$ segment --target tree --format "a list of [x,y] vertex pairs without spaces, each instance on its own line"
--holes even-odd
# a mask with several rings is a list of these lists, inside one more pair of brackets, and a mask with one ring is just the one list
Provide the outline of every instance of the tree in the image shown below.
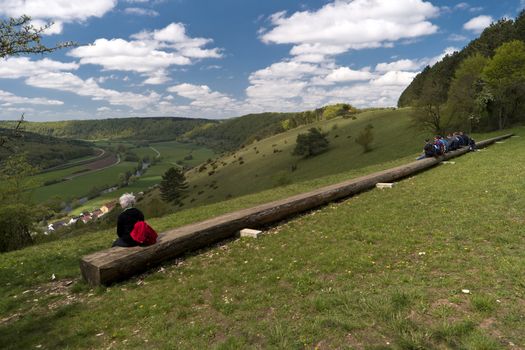
[[428,72],[424,82],[414,110],[412,114],[412,120],[416,126],[439,134],[443,130],[442,109],[442,105],[446,102],[447,90],[443,90],[445,85],[448,90],[448,84],[444,81],[447,78],[438,71],[433,70]]
[[294,155],[304,156],[306,158],[314,156],[319,154],[327,150],[329,146],[329,142],[326,137],[327,135],[323,133],[317,128],[310,128],[307,134],[298,134],[296,141],[296,146],[293,152],[293,156]]
[[170,202],[177,205],[181,203],[182,196],[187,187],[186,179],[184,173],[179,169],[171,167],[163,174],[160,186],[161,198],[166,202]]
[[525,88],[525,43],[519,40],[514,40],[504,44],[497,48],[494,57],[488,62],[483,71],[483,77],[487,84],[487,87],[494,97],[495,106],[494,110],[498,128],[502,129],[508,125],[509,119],[515,118],[519,118],[518,113],[521,111],[524,100]]
[[52,52],[62,48],[75,46],[76,44],[70,41],[59,43],[52,47],[45,46],[41,43],[42,39],[42,33],[50,27],[52,22],[43,27],[34,27],[31,23],[31,17],[24,15],[18,18],[0,19],[0,58],[25,54],[42,54]]
[[372,131],[373,127],[371,124],[368,124],[360,133],[356,139],[355,142],[363,147],[364,152],[366,153],[371,151],[372,149],[370,146],[374,139],[374,136]]
[[31,187],[30,176],[34,174],[36,170],[27,162],[25,154],[14,154],[3,161],[0,167],[0,203],[3,203],[0,207],[0,252],[21,248],[33,242],[30,234],[34,228],[34,216],[37,216],[34,206],[30,205],[27,190]]
[[[21,125],[24,119],[23,114],[11,134],[5,137],[0,137],[0,147],[8,150],[13,154],[1,161],[0,168],[0,251],[6,251],[20,248],[32,243],[31,233],[34,229],[35,219],[41,215],[39,208],[32,205],[28,193],[30,175],[34,174],[35,170],[29,163],[25,155],[16,153],[16,148],[12,144],[21,134]],[[25,15],[18,18],[0,19],[0,58],[30,54],[45,54],[66,47],[75,46],[73,42],[58,43],[55,47],[47,47],[41,43],[42,33],[53,24],[49,24],[40,28],[35,28],[31,23],[31,18]]]
[[456,129],[471,131],[471,128],[473,120],[479,120],[485,109],[484,104],[480,102],[484,83],[482,79],[482,72],[488,61],[486,57],[478,53],[467,58],[462,62],[456,71],[449,90],[445,114],[448,122],[447,124]]

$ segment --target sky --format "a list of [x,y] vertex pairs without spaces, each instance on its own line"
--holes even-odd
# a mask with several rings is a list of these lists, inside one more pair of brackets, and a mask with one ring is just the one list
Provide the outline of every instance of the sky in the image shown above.
[[422,1],[418,0],[134,0],[0,0],[0,19],[29,14],[37,27],[53,23],[45,32],[44,43],[50,46],[61,41],[75,41],[79,46],[44,55],[10,57],[0,61],[0,120],[18,119],[23,112],[27,121],[37,121],[166,116],[219,119],[266,111],[279,112],[308,110],[335,103],[349,103],[359,108],[395,106],[402,91],[425,66],[433,64],[446,55],[462,48],[492,22],[502,18],[514,18],[525,6],[525,0]]

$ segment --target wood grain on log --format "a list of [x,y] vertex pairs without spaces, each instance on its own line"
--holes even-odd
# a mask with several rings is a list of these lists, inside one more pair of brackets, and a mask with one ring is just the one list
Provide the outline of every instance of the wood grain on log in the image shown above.
[[[147,270],[167,260],[172,259],[187,252],[199,249],[233,236],[241,229],[248,227],[255,228],[280,221],[300,213],[362,192],[374,188],[378,182],[394,182],[434,166],[441,162],[464,154],[469,151],[466,147],[437,158],[428,158],[325,187],[309,192],[242,210],[230,213],[200,222],[177,228],[160,234],[158,242],[152,246],[127,248],[115,247],[85,256],[81,259],[80,266],[83,278],[92,286],[105,285],[124,280],[132,276]],[[482,141],[477,144],[478,148],[483,148],[497,141],[509,138],[513,134],[509,134]]]

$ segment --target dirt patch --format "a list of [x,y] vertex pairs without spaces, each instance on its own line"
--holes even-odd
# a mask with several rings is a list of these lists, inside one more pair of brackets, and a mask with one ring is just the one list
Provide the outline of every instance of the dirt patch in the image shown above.
[[87,164],[86,166],[90,171],[94,170],[98,170],[102,168],[104,168],[113,164],[117,162],[118,159],[116,154],[112,153],[109,153],[108,156],[91,163]]

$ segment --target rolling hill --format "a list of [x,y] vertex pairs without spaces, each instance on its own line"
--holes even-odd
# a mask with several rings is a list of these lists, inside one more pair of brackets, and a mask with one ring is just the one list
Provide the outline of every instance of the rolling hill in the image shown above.
[[[385,109],[364,112],[356,115],[352,118],[339,117],[298,127],[246,145],[242,148],[193,169],[186,173],[189,186],[187,197],[184,201],[184,207],[198,206],[303,181],[336,174],[406,157],[415,157],[422,147],[423,141],[428,134],[412,127],[408,109]],[[306,133],[311,126],[321,128],[328,136],[330,143],[329,150],[315,157],[307,159],[292,155],[298,133]],[[374,139],[371,152],[364,153],[362,147],[355,142],[356,137],[370,123],[373,127]],[[148,207],[148,202],[158,197],[158,192],[154,192],[146,200],[144,207]]]

